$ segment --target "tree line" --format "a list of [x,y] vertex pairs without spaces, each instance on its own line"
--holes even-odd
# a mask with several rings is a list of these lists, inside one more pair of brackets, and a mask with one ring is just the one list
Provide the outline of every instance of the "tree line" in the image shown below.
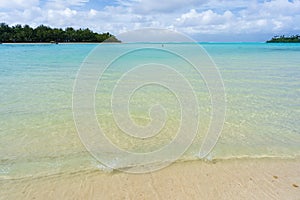
[[11,27],[4,23],[0,23],[0,43],[30,43],[49,42],[53,42],[57,43],[62,42],[114,42],[120,42],[116,37],[109,33],[101,33],[103,34],[96,33],[87,28],[85,29],[79,29],[75,30],[74,28],[70,27],[64,29],[58,28],[52,28],[48,26],[43,25],[33,28],[28,25],[23,26],[19,24]]
[[270,40],[267,41],[267,43],[300,43],[300,35],[296,35],[288,36],[283,35],[281,36],[275,36]]

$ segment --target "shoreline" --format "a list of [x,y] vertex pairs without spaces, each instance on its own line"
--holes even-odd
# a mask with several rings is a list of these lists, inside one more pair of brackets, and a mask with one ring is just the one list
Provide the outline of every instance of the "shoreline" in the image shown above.
[[295,199],[299,198],[300,192],[300,159],[293,159],[264,158],[260,159],[235,159],[212,162],[200,161],[190,161],[175,163],[161,170],[145,174],[130,174],[118,171],[111,173],[104,173],[97,170],[90,172],[84,172],[65,174],[61,174],[33,179],[28,178],[19,180],[0,180],[0,187],[4,189],[0,190],[0,195],[6,199],[22,198],[23,199],[41,199],[45,198],[52,199],[98,199],[142,199],[181,199],[185,198],[192,199],[251,199],[255,198],[260,199]]
[[106,42],[60,42],[56,43],[44,42],[39,42],[35,43],[0,43],[3,44],[8,44],[13,45],[11,44],[20,45],[25,44],[25,45],[27,44],[29,45],[38,44],[36,45],[43,44],[55,45],[60,44],[124,44],[122,43]]
[[[208,159],[180,159],[171,163],[165,167],[153,171],[152,173],[162,170],[169,167],[173,165],[182,165],[195,162],[199,164],[214,164],[218,163],[237,162],[252,162],[256,161],[261,162],[277,161],[288,162],[300,162],[300,156],[282,157],[272,157],[268,156],[256,157],[250,157],[246,156],[244,157],[237,157],[215,158],[210,160]],[[103,174],[110,174],[112,175],[120,173],[128,173],[123,171],[123,169],[129,169],[132,167],[116,168],[112,169],[101,164],[100,162],[96,161],[98,165],[91,168],[83,168],[79,170],[74,169],[73,171],[60,171],[59,173],[41,174],[30,175],[30,174],[24,175],[26,176],[18,177],[0,176],[0,184],[2,180],[3,181],[20,181],[29,179],[32,180],[36,180],[40,179],[57,177],[62,175],[66,176],[78,174],[84,174],[95,173],[95,172]],[[148,172],[144,173],[130,173],[137,175],[144,174],[148,174]],[[153,163],[154,166],[158,163]]]

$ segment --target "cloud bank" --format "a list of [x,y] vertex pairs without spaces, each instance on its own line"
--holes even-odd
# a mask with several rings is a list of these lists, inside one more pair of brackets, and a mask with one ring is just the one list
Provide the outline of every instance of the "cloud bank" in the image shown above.
[[54,27],[67,27],[84,28],[88,27],[94,31],[103,32],[110,32],[114,34],[118,34],[122,32],[146,27],[161,28],[166,28],[182,32],[189,35],[198,40],[216,41],[227,40],[261,41],[265,37],[277,34],[292,34],[300,32],[300,0],[234,0],[230,1],[224,0],[188,0],[184,1],[180,0],[119,0],[113,1],[101,0],[25,0],[0,0],[0,21],[5,22],[11,25],[18,24],[28,24],[32,26],[37,26],[41,24],[45,24]]

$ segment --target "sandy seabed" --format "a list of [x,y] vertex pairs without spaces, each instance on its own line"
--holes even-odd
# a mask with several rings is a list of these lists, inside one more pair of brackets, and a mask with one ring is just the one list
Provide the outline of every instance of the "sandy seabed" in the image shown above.
[[300,159],[268,159],[243,159],[225,160],[213,162],[197,161],[177,163],[156,172],[145,174],[129,174],[122,172],[104,173],[100,171],[84,172],[65,175],[58,175],[40,178],[16,180],[0,180],[0,199],[277,199],[300,200]]

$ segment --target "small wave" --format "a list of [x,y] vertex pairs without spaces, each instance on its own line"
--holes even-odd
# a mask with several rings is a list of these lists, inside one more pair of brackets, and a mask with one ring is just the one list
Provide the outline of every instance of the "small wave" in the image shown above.
[[115,170],[111,168],[101,164],[98,164],[97,167],[98,169],[104,172],[109,173],[111,173]]
[[0,177],[3,175],[9,174],[10,170],[10,168],[8,167],[2,167],[4,168],[0,168]]
[[[120,166],[113,169],[104,165],[100,163],[95,163],[94,167],[90,167],[83,169],[75,169],[71,171],[61,171],[57,173],[49,173],[45,172],[45,173],[21,175],[17,176],[9,176],[9,169],[3,169],[5,168],[0,169],[0,180],[12,180],[33,179],[38,179],[49,178],[69,176],[76,176],[84,174],[103,173],[111,174],[118,173],[121,171],[132,171],[141,167],[146,167],[143,165],[135,165],[133,164],[129,166]],[[183,158],[178,160],[174,162],[166,161],[159,161],[148,164],[155,166],[162,166],[162,164],[169,163],[170,165],[174,163],[180,164],[181,163],[192,162],[196,161],[214,163],[227,161],[234,160],[238,160],[261,159],[267,159],[292,160],[296,160],[300,159],[300,155],[292,155],[276,156],[264,155],[254,156],[244,155],[242,156],[234,156],[236,157],[231,156],[219,158],[218,157],[212,158],[214,157],[198,158],[197,157],[191,158]]]

